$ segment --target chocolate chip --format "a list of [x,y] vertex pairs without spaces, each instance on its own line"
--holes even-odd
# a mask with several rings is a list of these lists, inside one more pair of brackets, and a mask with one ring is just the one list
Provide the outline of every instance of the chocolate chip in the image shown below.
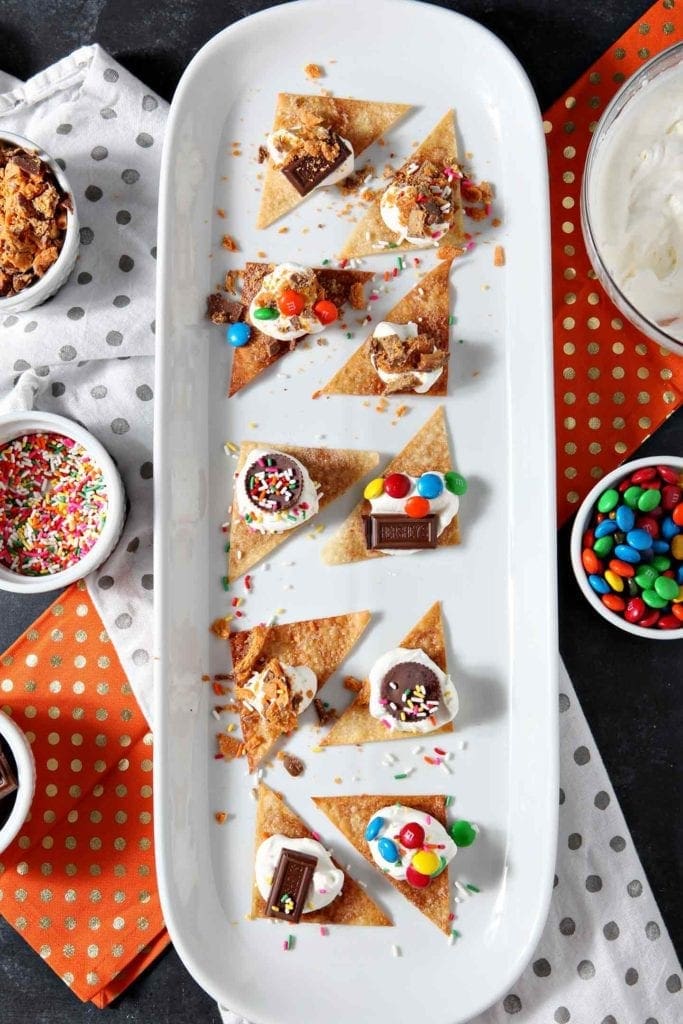
[[283,764],[286,771],[293,777],[297,777],[303,774],[305,770],[305,764],[301,759],[289,754],[285,754],[283,758]]

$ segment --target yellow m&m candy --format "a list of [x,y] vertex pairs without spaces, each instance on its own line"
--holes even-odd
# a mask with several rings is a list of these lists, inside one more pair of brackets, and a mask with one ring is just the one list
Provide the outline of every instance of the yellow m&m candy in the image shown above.
[[372,500],[381,496],[384,491],[384,480],[382,477],[378,477],[369,482],[365,488],[363,493],[366,500]]
[[440,858],[436,853],[430,850],[421,850],[412,856],[411,865],[420,873],[426,875],[430,875],[437,871],[440,866]]

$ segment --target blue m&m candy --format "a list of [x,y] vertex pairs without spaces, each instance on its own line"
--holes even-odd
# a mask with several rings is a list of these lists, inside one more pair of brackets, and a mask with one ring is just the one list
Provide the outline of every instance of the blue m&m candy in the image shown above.
[[247,323],[240,321],[228,326],[226,333],[226,337],[229,344],[235,347],[241,347],[248,343],[251,333],[251,328]]
[[638,551],[626,544],[619,544],[614,548],[614,553],[618,559],[625,561],[631,564],[636,564],[640,562],[641,557]]
[[616,520],[619,530],[623,531],[627,533],[632,530],[635,524],[635,514],[632,508],[627,505],[620,505],[616,511]]
[[394,841],[386,837],[382,837],[378,842],[378,850],[382,858],[389,863],[395,863],[399,858],[398,848]]
[[594,534],[595,538],[599,539],[603,537],[608,536],[616,532],[619,528],[616,522],[610,519],[605,519],[595,527]]
[[365,830],[364,837],[369,842],[375,839],[384,825],[384,819],[380,816],[375,816],[368,824]]
[[602,576],[595,574],[591,574],[587,576],[589,584],[594,591],[600,595],[609,593],[610,589],[609,585]]
[[417,482],[417,493],[422,497],[429,499],[435,499],[443,492],[444,486],[441,478],[437,473],[423,473]]
[[633,529],[627,533],[626,541],[628,545],[638,551],[647,551],[652,545],[652,539],[649,533],[643,529]]

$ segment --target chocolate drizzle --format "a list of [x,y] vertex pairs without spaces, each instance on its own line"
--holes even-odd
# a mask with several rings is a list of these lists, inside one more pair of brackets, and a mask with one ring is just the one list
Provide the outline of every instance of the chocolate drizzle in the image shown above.
[[425,720],[435,713],[441,700],[441,686],[435,673],[427,666],[418,662],[403,662],[392,667],[383,678],[380,687],[380,701],[386,714],[403,722],[417,722]]

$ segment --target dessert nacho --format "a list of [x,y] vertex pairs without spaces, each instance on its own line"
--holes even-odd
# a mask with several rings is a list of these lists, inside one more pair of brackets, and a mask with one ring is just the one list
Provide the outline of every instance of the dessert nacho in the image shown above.
[[316,448],[250,441],[242,443],[239,451],[232,504],[228,569],[228,580],[234,580],[243,574],[282,543],[288,536],[366,476],[378,463],[379,457],[376,452],[349,449]]
[[365,488],[363,498],[338,531],[323,548],[322,558],[329,565],[342,564],[390,555],[405,554],[436,547],[457,545],[460,541],[458,518],[459,497],[466,492],[467,484],[463,477],[452,469],[444,410],[441,405],[418,432],[384,470],[383,475],[372,480]]
[[411,109],[410,105],[323,96],[282,93],[278,97],[272,129],[262,150],[263,158],[267,160],[257,224],[258,228],[266,228],[300,204],[315,189],[334,184],[353,172],[355,158],[378,139]]
[[397,890],[441,930],[447,934],[451,932],[448,865],[458,848],[446,829],[446,797],[439,795],[358,795],[335,797],[313,797],[314,802],[365,858],[378,869]]
[[446,395],[448,379],[449,337],[449,274],[451,260],[441,262],[418,282],[386,315],[385,319],[377,324],[365,341],[324,387],[313,396],[336,394],[381,395],[405,393]]
[[[364,285],[374,276],[368,272],[327,267],[311,268],[292,263],[274,264],[248,262],[241,274],[242,286],[239,301],[228,298],[226,294],[214,293],[207,298],[207,314],[213,323],[227,326],[227,340],[234,348],[230,383],[228,393],[231,397],[297,345],[307,335],[318,334],[335,322],[346,305],[359,310],[365,308]],[[228,273],[227,289],[234,287],[234,272]]]
[[352,877],[331,855],[314,832],[287,805],[280,795],[261,782],[258,788],[255,833],[255,863],[251,910],[251,919],[270,917],[293,923],[331,924],[369,926],[390,926],[391,920]]
[[382,193],[374,197],[369,208],[353,229],[342,248],[341,257],[350,258],[380,254],[390,248],[394,251],[405,251],[434,246],[459,245],[464,239],[460,183],[463,175],[459,167],[453,110],[449,110],[407,161],[398,170]]
[[447,669],[446,649],[440,603],[436,602],[395,648],[382,654],[373,664],[354,701],[341,715],[325,738],[321,742],[322,746],[357,744],[414,738],[426,734],[453,732],[452,721],[458,712],[458,696]]
[[335,616],[275,625],[260,625],[248,630],[231,632],[229,638],[235,683],[235,697],[239,707],[244,748],[250,772],[254,770],[279,738],[297,729],[299,716],[313,701],[320,689],[344,660],[369,623],[371,613],[364,611]]

